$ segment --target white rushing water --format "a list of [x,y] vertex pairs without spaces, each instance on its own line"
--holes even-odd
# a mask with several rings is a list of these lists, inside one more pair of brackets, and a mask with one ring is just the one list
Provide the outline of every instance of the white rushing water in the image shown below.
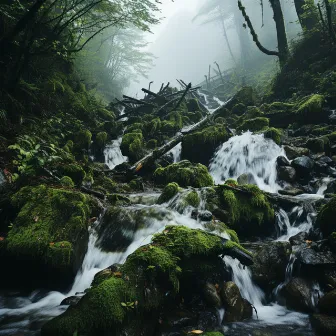
[[181,142],[178,144],[167,153],[172,153],[174,162],[175,163],[179,162],[181,160],[182,144]]
[[122,154],[120,147],[122,141],[122,137],[121,137],[116,140],[112,141],[112,143],[108,144],[104,151],[105,159],[105,163],[108,165],[109,169],[112,169],[118,165],[124,162],[128,162],[128,158]]
[[247,173],[252,174],[259,188],[269,192],[276,192],[281,188],[276,182],[277,173],[276,172],[276,160],[278,156],[285,156],[284,149],[280,147],[271,140],[266,138],[261,134],[254,135],[250,131],[241,135],[237,135],[231,138],[220,147],[215,154],[209,166],[209,170],[214,179],[215,183],[219,184],[225,182],[226,179],[233,178],[237,179],[241,175]]

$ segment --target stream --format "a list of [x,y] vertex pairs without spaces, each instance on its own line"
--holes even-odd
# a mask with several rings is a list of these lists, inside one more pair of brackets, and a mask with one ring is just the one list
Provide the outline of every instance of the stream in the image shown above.
[[[167,203],[160,205],[154,204],[160,194],[150,191],[145,193],[129,195],[133,204],[129,207],[129,211],[143,210],[145,214],[143,228],[134,233],[133,241],[127,248],[125,252],[111,253],[105,253],[99,247],[97,234],[95,229],[100,223],[101,217],[90,227],[90,238],[87,252],[81,269],[78,273],[71,288],[67,293],[53,292],[46,293],[42,290],[37,290],[26,296],[16,292],[0,293],[0,335],[38,335],[41,325],[49,319],[60,314],[68,308],[60,305],[62,300],[77,293],[83,293],[90,285],[97,272],[115,263],[123,263],[128,256],[142,245],[149,243],[153,234],[161,231],[169,224],[184,225],[191,228],[203,228],[202,222],[191,218],[191,213],[194,208],[189,206],[181,212],[179,205],[181,194],[176,196]],[[213,177],[216,184],[222,183],[229,178],[236,178],[245,173],[251,174],[259,188],[268,192],[276,193],[281,189],[276,180],[276,160],[279,155],[285,156],[285,151],[271,140],[265,138],[261,135],[253,135],[250,131],[240,135],[236,135],[220,146],[214,154],[209,167],[210,173]],[[225,324],[223,330],[226,336],[247,335],[313,335],[308,319],[308,315],[291,311],[277,303],[277,290],[273,289],[275,294],[271,299],[266,297],[265,293],[252,281],[251,272],[248,267],[243,267],[238,260],[226,256],[224,260],[232,271],[233,280],[238,286],[243,297],[250,301],[256,309],[252,319],[244,322]],[[302,205],[298,205],[290,210],[279,209],[276,214],[279,233],[277,240],[288,241],[291,236],[303,231],[307,232],[311,227],[315,215],[314,202],[323,197],[324,185],[314,194],[306,194],[295,197],[301,200]],[[121,137],[108,145],[105,151],[105,161],[111,170],[117,165],[127,160],[120,151]],[[181,143],[171,150],[175,163],[181,159]],[[290,278],[295,257],[293,254],[287,267],[286,281]],[[202,190],[198,190],[201,200],[199,211],[204,207],[204,199]],[[219,316],[224,314],[220,311]],[[204,96],[207,103],[208,98]]]

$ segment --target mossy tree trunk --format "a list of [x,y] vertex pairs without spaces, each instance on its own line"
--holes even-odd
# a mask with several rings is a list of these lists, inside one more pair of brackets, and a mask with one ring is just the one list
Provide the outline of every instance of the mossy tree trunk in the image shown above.
[[301,26],[304,32],[307,32],[313,29],[317,26],[318,20],[318,14],[317,9],[314,3],[314,0],[294,0],[294,2],[296,10],[299,20]]
[[273,16],[276,26],[278,44],[279,58],[280,63],[281,67],[286,63],[288,56],[289,52],[286,32],[283,14],[280,2],[280,0],[269,0],[273,11],[274,16]]

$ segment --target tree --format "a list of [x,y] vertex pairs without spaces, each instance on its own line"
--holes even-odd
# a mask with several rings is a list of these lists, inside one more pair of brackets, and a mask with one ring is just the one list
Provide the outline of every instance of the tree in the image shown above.
[[278,47],[278,51],[271,51],[266,48],[261,44],[250,19],[246,12],[245,8],[242,4],[241,0],[238,0],[238,6],[244,18],[249,29],[253,39],[260,51],[268,55],[278,56],[281,68],[285,64],[288,58],[289,52],[286,32],[283,14],[280,2],[279,0],[269,0],[274,15],[273,17],[276,26]]
[[311,30],[315,28],[318,22],[318,14],[317,9],[315,5],[314,0],[294,0],[294,2],[299,21],[304,32],[310,31]]

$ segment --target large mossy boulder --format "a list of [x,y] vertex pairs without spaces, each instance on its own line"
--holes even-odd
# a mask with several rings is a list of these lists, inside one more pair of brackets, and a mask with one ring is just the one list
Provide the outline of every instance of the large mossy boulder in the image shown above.
[[240,131],[248,131],[255,132],[265,130],[269,127],[269,119],[264,117],[256,117],[258,118],[248,119],[244,120],[238,127],[237,130]]
[[177,194],[179,190],[179,186],[177,183],[173,182],[168,184],[167,184],[163,190],[157,202],[158,204],[162,204],[167,202],[171,199]]
[[198,188],[203,187],[212,186],[214,182],[206,167],[201,164],[192,164],[190,161],[184,160],[177,163],[175,163],[163,168],[162,167],[155,170],[153,178],[156,184],[164,185],[172,182],[176,182],[180,187],[186,187],[190,186]]
[[39,286],[52,287],[56,286],[65,287],[70,284],[81,265],[87,249],[88,237],[88,227],[90,217],[97,208],[92,199],[88,196],[76,191],[49,187],[45,185],[41,185],[33,187],[28,186],[23,188],[12,197],[12,204],[17,209],[18,213],[8,234],[1,247],[1,254],[5,256],[2,260],[4,264],[3,268],[5,276],[1,279],[15,282],[19,282],[18,287],[22,286],[22,275],[24,274],[24,286],[30,287],[31,284],[35,288]]
[[201,163],[208,166],[210,160],[214,153],[217,147],[228,140],[230,136],[225,125],[213,125],[215,126],[210,126],[200,131],[195,132],[184,136],[182,142],[182,158],[189,160],[193,162]]
[[336,231],[336,220],[335,222],[336,214],[336,197],[333,197],[327,204],[322,207],[318,214],[316,222],[317,227],[319,227],[324,237],[326,238],[334,232]]
[[225,211],[227,218],[220,218],[234,230],[236,231],[239,236],[246,237],[268,236],[274,234],[275,230],[275,219],[274,210],[266,196],[256,185],[245,185],[239,188],[230,188],[225,185],[217,187],[217,192],[220,198],[220,207],[222,211]]
[[144,154],[144,141],[143,136],[141,132],[141,130],[135,130],[130,133],[127,133],[123,136],[121,145],[120,147],[123,155],[128,156],[131,161],[136,161],[142,158]]
[[323,107],[325,103],[325,96],[318,94],[313,95],[305,98],[301,101],[297,107],[298,122],[305,124],[319,123],[328,122],[329,111],[323,111]]
[[[199,297],[206,280],[211,277],[215,282],[225,278],[223,270],[220,266],[223,262],[219,255],[226,254],[233,256],[246,256],[240,260],[245,262],[251,259],[239,245],[212,234],[207,233],[201,230],[195,230],[180,226],[167,226],[162,233],[154,235],[151,244],[141,247],[131,254],[117,272],[109,272],[92,286],[76,306],[70,308],[64,313],[45,324],[42,329],[42,336],[46,335],[50,336],[57,335],[72,336],[75,332],[89,336],[105,334],[134,336],[141,334],[144,329],[159,327],[159,317],[180,308],[184,305],[192,305],[195,295]],[[184,301],[179,300],[180,294],[183,294]]]

